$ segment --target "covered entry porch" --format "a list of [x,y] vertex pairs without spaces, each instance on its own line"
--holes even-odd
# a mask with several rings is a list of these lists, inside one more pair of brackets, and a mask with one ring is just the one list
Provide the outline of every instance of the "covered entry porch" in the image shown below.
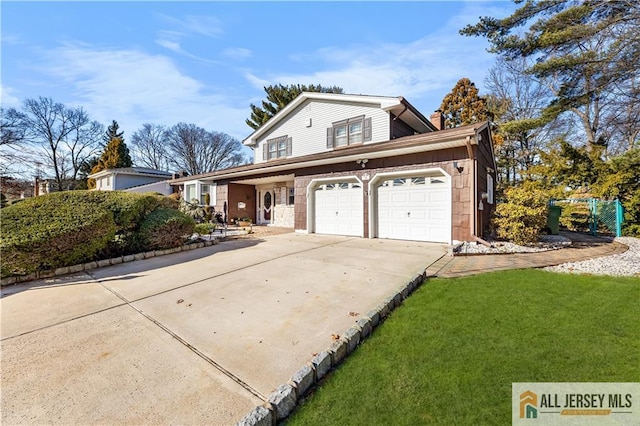
[[272,176],[234,180],[229,183],[228,195],[229,215],[230,222],[236,218],[250,218],[254,224],[293,228],[295,215],[294,207],[295,201],[294,174]]

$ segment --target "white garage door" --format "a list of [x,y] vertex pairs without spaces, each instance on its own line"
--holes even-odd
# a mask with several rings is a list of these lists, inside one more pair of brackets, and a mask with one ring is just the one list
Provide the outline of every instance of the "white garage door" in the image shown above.
[[339,182],[335,183],[324,184],[315,189],[315,233],[354,236],[363,236],[363,204],[362,185],[358,183]]
[[451,243],[451,190],[448,177],[443,176],[436,177],[404,177],[385,180],[378,188],[378,237],[383,238]]

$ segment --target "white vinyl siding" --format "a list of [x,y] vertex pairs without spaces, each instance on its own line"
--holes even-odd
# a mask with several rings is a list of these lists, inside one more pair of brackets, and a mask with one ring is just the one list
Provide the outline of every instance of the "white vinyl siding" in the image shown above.
[[371,119],[372,140],[364,142],[366,144],[385,141],[389,140],[390,129],[389,124],[389,114],[380,108],[354,103],[346,103],[312,100],[308,100],[299,106],[261,138],[255,150],[254,163],[269,161],[263,156],[265,141],[287,135],[292,139],[291,156],[296,157],[319,153],[328,151],[327,144],[327,128],[332,127],[333,123],[353,117],[364,116]]

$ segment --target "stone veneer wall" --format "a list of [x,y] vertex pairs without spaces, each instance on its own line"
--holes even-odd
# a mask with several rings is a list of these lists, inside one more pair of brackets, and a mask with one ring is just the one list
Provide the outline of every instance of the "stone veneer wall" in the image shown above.
[[283,227],[294,228],[294,205],[275,205],[273,209],[273,215],[274,215],[272,223],[274,226]]

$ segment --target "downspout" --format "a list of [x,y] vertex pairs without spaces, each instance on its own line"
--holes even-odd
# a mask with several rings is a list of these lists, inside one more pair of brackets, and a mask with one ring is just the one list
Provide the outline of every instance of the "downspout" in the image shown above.
[[470,232],[472,240],[488,247],[492,247],[492,245],[480,237],[476,235],[477,231],[477,218],[478,214],[477,205],[477,192],[478,194],[477,185],[477,160],[474,155],[471,143],[471,136],[467,136],[466,141],[467,154],[472,164],[472,184],[470,187],[471,192],[472,208],[473,216],[470,222]]

